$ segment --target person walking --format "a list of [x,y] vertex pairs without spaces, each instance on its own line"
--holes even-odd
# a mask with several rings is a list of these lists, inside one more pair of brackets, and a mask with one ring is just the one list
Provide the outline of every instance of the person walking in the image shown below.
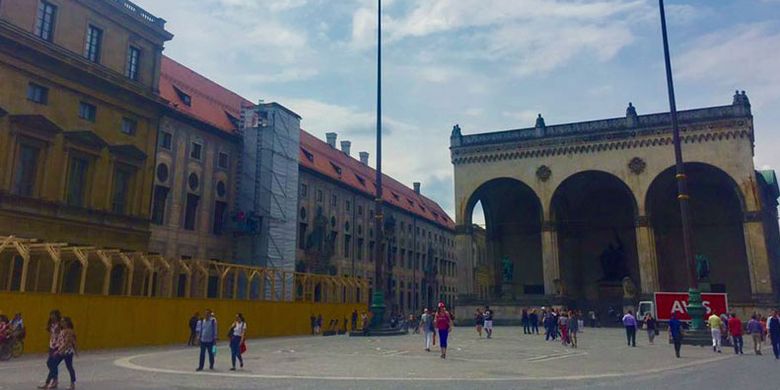
[[481,339],[482,336],[482,331],[484,324],[484,316],[480,308],[476,308],[475,311],[474,317],[475,321],[475,327],[478,334]]
[[758,320],[758,314],[753,314],[747,325],[747,333],[750,334],[753,341],[754,347],[754,351],[756,355],[762,355],[761,348],[762,341],[764,336],[763,328]]
[[234,322],[231,327],[230,336],[231,362],[232,364],[231,371],[236,371],[236,358],[240,363],[240,367],[243,368],[244,366],[242,355],[243,351],[245,348],[246,323],[242,313],[237,313]]
[[588,313],[590,326],[591,328],[595,328],[596,326],[596,315],[595,311],[591,310]]
[[210,309],[206,309],[204,318],[200,320],[197,327],[200,344],[199,364],[196,371],[202,371],[204,367],[205,354],[208,353],[209,359],[209,369],[214,370],[214,363],[218,330],[218,326],[217,321]]
[[361,313],[361,328],[364,336],[368,336],[369,324],[369,319],[368,315],[365,311]]
[[320,334],[322,330],[323,318],[321,314],[318,314],[315,325],[315,334],[318,335]]
[[721,329],[723,325],[722,321],[717,314],[713,313],[707,320],[708,325],[711,331],[712,343],[713,351],[721,354]]
[[430,352],[431,347],[433,339],[434,328],[433,321],[433,317],[430,313],[428,308],[425,308],[420,321],[420,326],[424,335],[425,351]]
[[485,336],[489,339],[492,338],[493,328],[493,315],[494,317],[493,311],[488,307],[490,306],[485,306],[484,317],[484,328],[486,332],[487,336]]
[[673,342],[676,357],[680,358],[681,347],[683,335],[682,330],[682,323],[678,318],[676,313],[673,313],[670,320],[668,324],[670,342]]
[[650,345],[654,344],[654,340],[657,333],[657,325],[656,321],[653,316],[649,313],[647,313],[644,318],[644,322]]
[[357,329],[358,314],[357,310],[353,310],[352,314],[351,315],[351,330],[354,331]]
[[558,327],[560,330],[561,337],[561,341],[562,345],[567,346],[569,342],[569,336],[568,332],[569,318],[568,318],[565,310],[561,312],[558,318]]
[[47,322],[46,330],[49,334],[49,347],[46,364],[49,371],[49,373],[43,385],[37,387],[40,389],[56,388],[58,380],[58,371],[56,366],[52,367],[56,357],[55,352],[57,351],[59,335],[61,328],[61,322],[62,318],[59,310],[55,309],[49,313],[49,318]]
[[632,347],[636,347],[636,337],[637,323],[636,319],[633,314],[632,310],[628,310],[626,314],[623,316],[622,321],[626,331],[627,340],[627,344]]
[[197,326],[199,319],[200,321],[199,313],[195,312],[189,320],[188,325],[190,330],[190,334],[187,345],[190,346],[195,346],[197,338]]
[[441,358],[446,360],[446,355],[448,344],[448,337],[453,327],[452,317],[446,308],[443,302],[439,302],[438,309],[434,319],[439,335],[439,340],[441,352]]
[[[70,317],[64,317],[61,321],[56,350],[54,354],[55,357],[52,365],[54,377],[58,372],[59,364],[64,361],[70,377],[70,383],[69,390],[75,390],[76,378],[75,370],[73,366],[73,356],[77,354],[76,345],[76,336],[73,323]],[[56,383],[47,387],[50,389],[56,389]]]
[[774,355],[776,359],[780,359],[780,311],[775,310],[772,316],[767,319],[767,333],[770,339]]
[[531,328],[531,333],[534,334],[538,335],[539,333],[539,319],[538,314],[536,309],[533,309],[529,315],[529,321]]
[[742,324],[741,320],[737,317],[736,313],[731,313],[730,317],[728,321],[728,331],[731,337],[733,346],[736,354],[743,355],[743,341]]
[[582,325],[579,314],[573,311],[569,311],[569,324],[568,329],[570,342],[572,348],[578,348],[578,340],[577,336]]
[[522,310],[521,318],[521,322],[523,326],[523,333],[526,334],[530,334],[530,320],[527,308]]

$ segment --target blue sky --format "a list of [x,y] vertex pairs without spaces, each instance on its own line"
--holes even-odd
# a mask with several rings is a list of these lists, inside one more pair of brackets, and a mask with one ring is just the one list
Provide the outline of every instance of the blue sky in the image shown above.
[[[668,110],[657,4],[656,0],[385,0],[383,21],[385,157],[383,165],[385,172],[410,185],[421,180],[423,193],[440,203],[450,214],[453,209],[452,168],[449,158],[449,133],[456,122],[468,133],[532,126],[537,113],[542,113],[549,124],[622,116],[630,100],[641,114]],[[327,131],[339,132],[339,140],[351,139],[353,154],[367,149],[374,158],[376,0],[133,0],[164,20],[175,38],[167,44],[164,53],[251,100],[277,101],[303,116],[302,128],[322,138]],[[746,90],[753,106],[756,134],[756,168],[780,168],[780,47],[780,0],[682,0],[666,2],[679,109],[730,104],[734,89]]]

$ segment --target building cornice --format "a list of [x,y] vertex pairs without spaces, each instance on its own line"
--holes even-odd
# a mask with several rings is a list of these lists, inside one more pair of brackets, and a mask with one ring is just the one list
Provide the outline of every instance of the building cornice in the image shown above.
[[[485,145],[451,148],[452,163],[456,165],[498,161],[548,157],[560,155],[585,154],[609,151],[671,145],[672,141],[671,129],[662,127],[658,128],[635,129],[629,132],[624,131],[583,135],[563,138],[537,139],[524,141],[506,142],[499,145]],[[752,118],[715,121],[707,123],[689,125],[681,128],[682,143],[689,144],[711,142],[741,138],[749,139],[752,145],[753,137]]]

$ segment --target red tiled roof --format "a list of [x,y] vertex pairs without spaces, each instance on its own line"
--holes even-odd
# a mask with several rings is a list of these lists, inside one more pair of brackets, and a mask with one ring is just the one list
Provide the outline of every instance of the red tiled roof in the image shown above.
[[[307,132],[301,131],[300,140],[299,165],[315,171],[353,188],[370,196],[375,195],[375,183],[376,171],[372,168],[349,156]],[[386,203],[426,219],[438,225],[448,229],[454,229],[454,223],[438,204],[388,176],[383,174],[383,198]]]
[[[240,107],[254,105],[251,102],[164,55],[161,62],[160,95],[167,100],[173,109],[232,134],[236,132],[236,127],[229,118],[228,114],[240,120]],[[191,97],[191,106],[187,106],[180,97],[178,90]]]
[[[232,134],[236,134],[236,126],[232,123],[227,114],[239,119],[241,106],[254,106],[251,102],[164,55],[161,64],[160,95],[167,100],[172,108],[184,114]],[[338,150],[332,147],[302,129],[300,138],[299,165],[315,171],[335,181],[343,183],[373,198],[375,191],[375,170]],[[383,196],[386,203],[419,216],[447,229],[454,229],[454,223],[436,202],[416,193],[411,189],[388,176],[383,174]],[[177,89],[191,97],[191,106],[186,105],[181,98]]]

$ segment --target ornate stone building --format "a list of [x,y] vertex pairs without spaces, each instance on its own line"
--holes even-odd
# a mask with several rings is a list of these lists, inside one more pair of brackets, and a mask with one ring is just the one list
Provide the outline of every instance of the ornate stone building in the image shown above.
[[[497,272],[492,285],[493,294],[512,304],[560,302],[582,308],[604,309],[609,304],[620,308],[625,277],[638,287],[638,299],[659,291],[682,291],[687,288],[686,269],[682,251],[679,209],[676,190],[670,117],[669,113],[640,115],[630,103],[624,117],[568,124],[547,126],[540,115],[533,128],[464,135],[456,125],[451,136],[451,157],[454,164],[458,255],[464,265],[474,263],[472,216],[475,205],[481,203],[486,223],[486,251]],[[680,111],[684,158],[690,187],[695,253],[710,258],[712,271],[705,285],[714,292],[728,292],[730,305],[747,309],[777,302],[779,275],[777,201],[779,193],[774,171],[756,171],[753,161],[755,135],[750,104],[744,92],[736,94],[731,105]],[[467,293],[476,291],[471,268],[460,268],[461,286]]]
[[[373,287],[374,267],[374,188],[375,170],[368,165],[369,154],[361,151],[359,160],[352,158],[350,141],[342,141],[340,151],[336,146],[336,133],[328,133],[326,143],[308,133],[301,132],[300,145],[298,248],[299,270],[328,273],[369,279]],[[435,305],[440,299],[453,305],[458,290],[456,284],[457,271],[452,220],[436,203],[421,194],[420,183],[414,183],[414,190],[387,176],[383,176],[384,200],[387,206],[385,214],[385,230],[389,245],[384,246],[387,279],[384,284],[389,310],[404,313]]]
[[238,128],[241,108],[252,104],[239,96],[167,57],[163,57],[161,69],[160,95],[168,101],[169,106],[160,122],[158,136],[151,220],[151,241],[149,250],[169,258],[230,260],[233,256],[233,236],[227,226],[236,196],[236,174],[241,143]]
[[165,105],[158,95],[159,71],[163,44],[173,36],[165,30],[165,21],[124,0],[107,1],[99,0],[3,0],[0,4],[0,155],[0,233],[50,240],[138,250],[148,247],[151,190],[154,178],[155,142],[159,118]]

